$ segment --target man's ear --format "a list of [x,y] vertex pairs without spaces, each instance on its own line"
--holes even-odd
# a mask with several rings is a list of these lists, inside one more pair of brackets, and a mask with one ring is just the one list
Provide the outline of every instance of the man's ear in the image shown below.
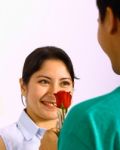
[[21,95],[24,96],[26,96],[27,88],[25,83],[24,83],[22,78],[20,78],[19,81],[21,91]]
[[106,10],[106,14],[105,18],[107,31],[112,34],[116,32],[117,30],[117,19],[114,15],[112,9],[109,7],[108,6]]

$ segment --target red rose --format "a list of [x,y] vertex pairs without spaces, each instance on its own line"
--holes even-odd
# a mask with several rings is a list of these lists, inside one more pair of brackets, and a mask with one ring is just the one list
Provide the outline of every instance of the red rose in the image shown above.
[[63,108],[67,109],[71,104],[71,100],[72,96],[71,96],[70,92],[62,91],[58,91],[58,92],[54,94],[56,98],[56,103],[58,108]]
[[54,94],[56,98],[56,103],[58,108],[61,108],[62,112],[62,115],[61,113],[58,109],[58,116],[59,122],[58,123],[58,127],[61,129],[62,126],[66,115],[68,109],[71,104],[71,100],[72,96],[71,96],[70,92],[62,91],[58,91],[58,92]]

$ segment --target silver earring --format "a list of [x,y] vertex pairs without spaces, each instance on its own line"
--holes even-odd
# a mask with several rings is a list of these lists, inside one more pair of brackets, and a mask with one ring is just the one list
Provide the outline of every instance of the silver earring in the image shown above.
[[25,99],[24,101],[24,97],[21,93],[21,97],[22,103],[25,107],[26,106]]

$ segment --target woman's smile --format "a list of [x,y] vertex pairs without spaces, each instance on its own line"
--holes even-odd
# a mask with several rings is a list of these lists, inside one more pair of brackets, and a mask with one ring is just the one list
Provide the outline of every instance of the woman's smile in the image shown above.
[[56,102],[54,101],[47,101],[41,100],[43,101],[40,101],[42,105],[43,105],[49,110],[53,111],[57,109],[56,106]]

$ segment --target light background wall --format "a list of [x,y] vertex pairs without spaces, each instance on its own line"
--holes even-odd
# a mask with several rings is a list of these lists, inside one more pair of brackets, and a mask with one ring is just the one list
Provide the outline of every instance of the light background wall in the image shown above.
[[25,57],[33,50],[38,47],[43,46],[50,45],[59,47],[65,50],[71,58],[73,62],[74,67],[76,74],[80,79],[75,81],[75,87],[72,106],[80,102],[85,100],[105,93],[110,91],[116,87],[120,82],[120,77],[113,73],[110,62],[108,58],[101,49],[97,41],[97,18],[98,14],[95,2],[95,0],[32,0],[0,0],[0,127],[7,125],[17,120],[23,108],[20,96],[19,79],[21,76],[22,69]]

